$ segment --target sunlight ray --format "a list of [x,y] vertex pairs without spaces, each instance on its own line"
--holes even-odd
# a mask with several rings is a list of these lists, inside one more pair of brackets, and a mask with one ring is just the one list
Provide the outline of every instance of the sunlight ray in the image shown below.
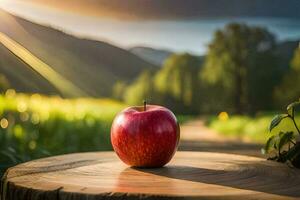
[[51,67],[35,56],[25,48],[16,42],[14,41],[6,35],[0,32],[0,42],[14,54],[27,64],[29,66],[52,84],[65,95],[73,97],[78,96],[86,96],[86,94],[80,89],[71,82],[63,77],[58,73]]

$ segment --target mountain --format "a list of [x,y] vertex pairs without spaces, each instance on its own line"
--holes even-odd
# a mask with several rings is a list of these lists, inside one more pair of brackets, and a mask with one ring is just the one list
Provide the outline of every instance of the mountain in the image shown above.
[[180,19],[206,17],[247,17],[251,16],[260,17],[283,17],[300,18],[300,0],[219,0],[141,0],[132,0],[128,1],[120,0],[63,0],[65,1],[57,0],[28,0],[31,2],[41,4],[60,9],[83,14],[92,15],[111,17],[122,19],[169,19]]
[[[170,56],[176,52],[173,52],[168,50],[158,49],[147,47],[143,47],[139,46],[141,47],[133,47],[129,49],[129,51],[143,59],[157,66],[161,67],[166,59]],[[191,54],[192,55],[198,57],[198,58],[202,64],[203,63],[205,58],[203,55],[199,56]]]
[[166,50],[150,48],[151,47],[134,47],[130,49],[129,50],[129,51],[147,61],[157,66],[162,66],[162,65],[166,58],[168,58],[173,52]]
[[[23,55],[23,59],[17,55],[13,48],[9,50],[0,44],[0,72],[6,76],[11,84],[17,91],[26,92],[59,93],[58,88],[53,86],[53,80],[58,77],[65,81],[56,84],[69,82],[88,96],[109,96],[114,83],[118,80],[129,81],[133,79],[145,69],[156,69],[157,67],[147,62],[128,51],[103,42],[80,38],[70,35],[50,27],[43,26],[11,15],[0,9],[0,33],[26,50],[27,50],[27,57]],[[39,66],[51,71],[51,79],[47,79],[47,73],[44,75],[38,72],[43,72],[43,69],[37,70]],[[38,65],[35,69],[27,62],[35,63]],[[33,58],[28,59],[28,55]],[[24,58],[28,60],[24,62]]]

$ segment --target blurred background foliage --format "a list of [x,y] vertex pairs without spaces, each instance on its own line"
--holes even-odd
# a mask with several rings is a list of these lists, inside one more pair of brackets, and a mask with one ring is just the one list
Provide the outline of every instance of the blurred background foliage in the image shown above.
[[[266,142],[269,137],[276,134],[281,131],[286,131],[290,130],[296,133],[296,130],[293,124],[290,120],[286,119],[282,120],[285,122],[276,127],[270,134],[269,129],[270,123],[276,114],[277,113],[271,112],[264,112],[262,113],[258,113],[254,116],[242,115],[237,115],[229,116],[226,118],[222,118],[221,115],[208,117],[206,123],[209,127],[226,136],[230,137],[239,138],[241,141],[262,143]],[[296,117],[297,123],[298,125],[300,121],[300,117]]]
[[113,119],[116,113],[123,109],[126,105],[119,102],[107,99],[87,99],[83,98],[77,99],[63,99],[59,97],[48,97],[37,94],[30,95],[20,94],[16,94],[14,90],[10,89],[4,94],[0,96],[0,111],[1,115],[0,124],[0,144],[1,148],[0,165],[2,171],[9,166],[35,158],[46,156],[73,152],[88,151],[111,150],[110,137],[110,127]]
[[181,114],[193,114],[214,113],[224,111],[237,114],[248,114],[252,115],[259,111],[276,110],[294,100],[298,99],[300,87],[298,83],[300,66],[300,50],[296,47],[294,55],[290,63],[281,64],[285,58],[278,51],[277,42],[273,34],[264,28],[233,23],[228,25],[223,29],[215,32],[214,37],[209,46],[208,54],[203,58],[194,56],[187,53],[179,54],[174,54],[167,58],[160,69],[155,71],[145,71],[132,82],[128,83],[118,82],[114,86],[117,98],[124,101],[129,104],[139,104],[144,99],[148,99],[151,103],[162,104]]

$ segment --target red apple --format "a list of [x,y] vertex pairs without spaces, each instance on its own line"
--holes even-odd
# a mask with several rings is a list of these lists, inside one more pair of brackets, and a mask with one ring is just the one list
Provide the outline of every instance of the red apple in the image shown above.
[[143,105],[145,106],[130,107],[122,111],[115,118],[111,130],[111,140],[113,148],[121,160],[128,165],[138,167],[162,167],[170,161],[177,149],[180,136],[180,129],[175,116],[170,110],[161,106],[153,105]]

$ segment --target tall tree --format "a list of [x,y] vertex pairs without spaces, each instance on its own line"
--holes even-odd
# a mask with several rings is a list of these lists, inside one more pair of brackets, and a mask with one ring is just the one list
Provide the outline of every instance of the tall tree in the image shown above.
[[[242,113],[266,108],[267,102],[271,97],[272,91],[278,76],[279,69],[276,63],[276,57],[273,52],[275,45],[275,38],[268,30],[258,27],[252,27],[242,24],[233,23],[226,26],[223,30],[219,30],[215,32],[213,40],[210,44],[204,67],[200,74],[202,81],[209,85],[223,89],[224,96],[230,96],[231,100],[230,104],[233,104],[234,110],[237,113]],[[219,94],[220,98],[222,102],[222,94]]]
[[184,54],[175,54],[169,57],[165,62],[162,68],[155,76],[154,81],[155,87],[159,95],[160,99],[173,109],[179,112],[187,112],[193,110],[194,112],[198,110],[195,106],[195,101],[197,101],[198,90],[198,79],[197,75],[199,71],[201,63],[199,58],[186,53]]

